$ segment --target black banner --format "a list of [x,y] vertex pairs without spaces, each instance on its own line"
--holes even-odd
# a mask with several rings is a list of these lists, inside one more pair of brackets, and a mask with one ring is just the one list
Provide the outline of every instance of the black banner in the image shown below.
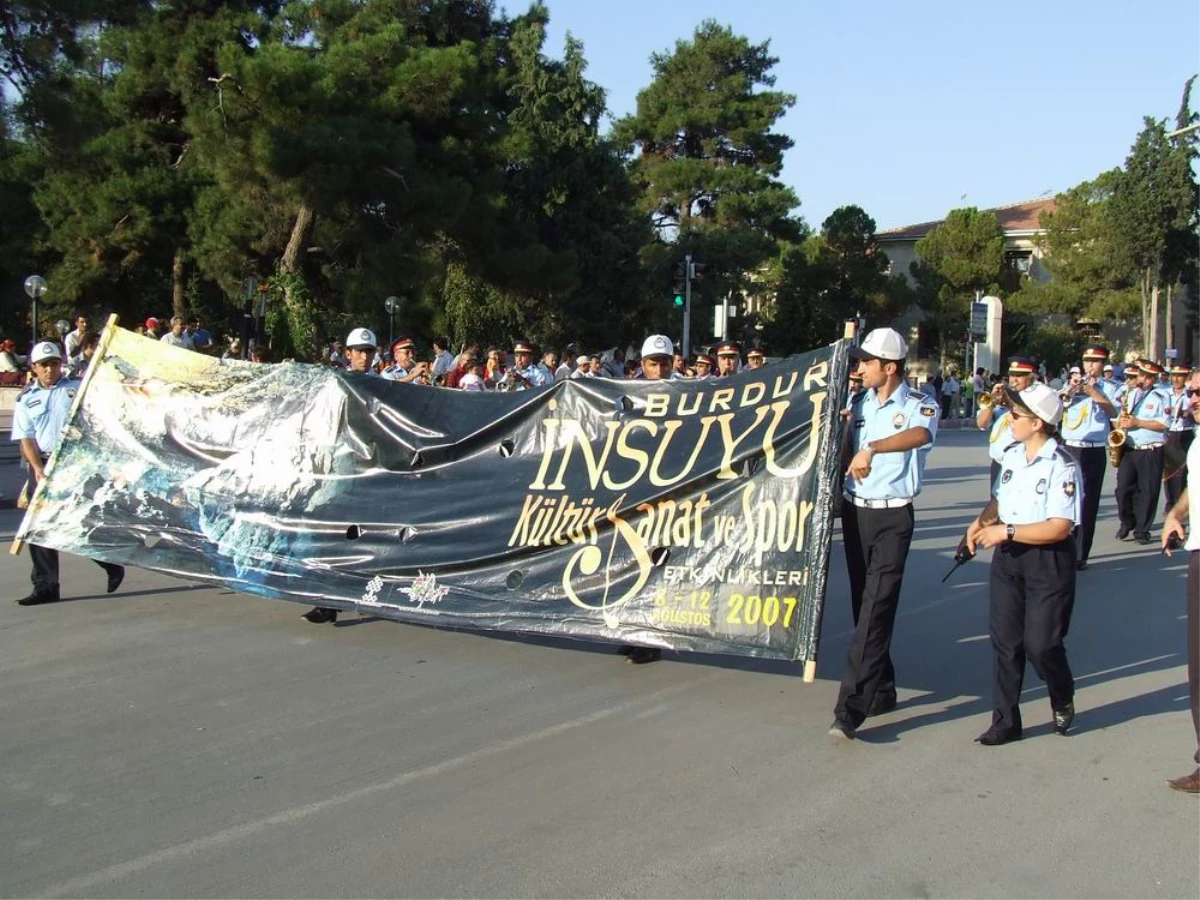
[[212,359],[111,327],[18,537],[30,542],[250,593],[429,624],[609,640],[659,647],[787,659],[815,659],[831,536],[849,348],[847,341],[726,379],[664,381],[580,379],[522,392],[465,392],[411,385],[304,364],[267,365]]

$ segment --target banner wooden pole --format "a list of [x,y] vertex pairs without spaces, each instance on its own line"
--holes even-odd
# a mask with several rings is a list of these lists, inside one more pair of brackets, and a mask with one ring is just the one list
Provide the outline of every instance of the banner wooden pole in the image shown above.
[[[817,671],[817,661],[814,659],[804,661],[802,677],[804,683],[811,683],[815,682]],[[856,336],[858,324],[858,319],[847,319],[844,324],[843,339],[854,340]]]
[[[75,398],[67,422],[68,427],[77,416],[80,406],[94,374],[100,365],[116,332],[118,318],[117,314],[111,314],[102,333],[99,343]],[[52,452],[44,470],[44,477],[37,484],[17,534],[24,530],[25,523],[38,507],[40,497],[43,491],[43,486],[56,462],[61,439]],[[24,540],[15,537],[9,551],[11,555],[19,555],[24,545]]]

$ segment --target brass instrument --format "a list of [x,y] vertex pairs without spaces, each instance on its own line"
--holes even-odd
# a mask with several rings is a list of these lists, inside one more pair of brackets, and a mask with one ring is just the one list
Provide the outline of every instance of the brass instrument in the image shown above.
[[1003,386],[998,384],[989,392],[983,394],[979,397],[977,402],[980,409],[985,410],[995,407],[1001,407],[1007,405],[1003,398]]
[[995,400],[992,394],[989,392],[987,393],[981,394],[977,401],[978,407],[982,410],[990,409],[995,404]]
[[[1127,438],[1125,430],[1114,425],[1107,438],[1110,466],[1118,468],[1126,448]],[[1129,412],[1130,391],[1127,387],[1122,402],[1121,416],[1126,416]]]

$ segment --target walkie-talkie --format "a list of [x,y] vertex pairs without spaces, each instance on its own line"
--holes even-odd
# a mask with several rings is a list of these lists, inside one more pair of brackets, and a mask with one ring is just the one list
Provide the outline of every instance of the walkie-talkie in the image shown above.
[[969,547],[965,535],[961,540],[956,550],[954,557],[954,565],[946,575],[941,579],[944,584],[949,578],[959,568],[974,558],[975,554]]

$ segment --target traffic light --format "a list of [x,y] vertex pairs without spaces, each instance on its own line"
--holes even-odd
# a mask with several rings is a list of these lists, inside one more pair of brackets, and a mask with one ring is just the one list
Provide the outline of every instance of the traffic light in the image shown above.
[[684,308],[686,301],[686,278],[685,263],[675,263],[672,270],[673,282],[673,306],[676,308]]
[[702,263],[691,263],[691,280],[699,280],[704,277],[709,267],[708,264]]

